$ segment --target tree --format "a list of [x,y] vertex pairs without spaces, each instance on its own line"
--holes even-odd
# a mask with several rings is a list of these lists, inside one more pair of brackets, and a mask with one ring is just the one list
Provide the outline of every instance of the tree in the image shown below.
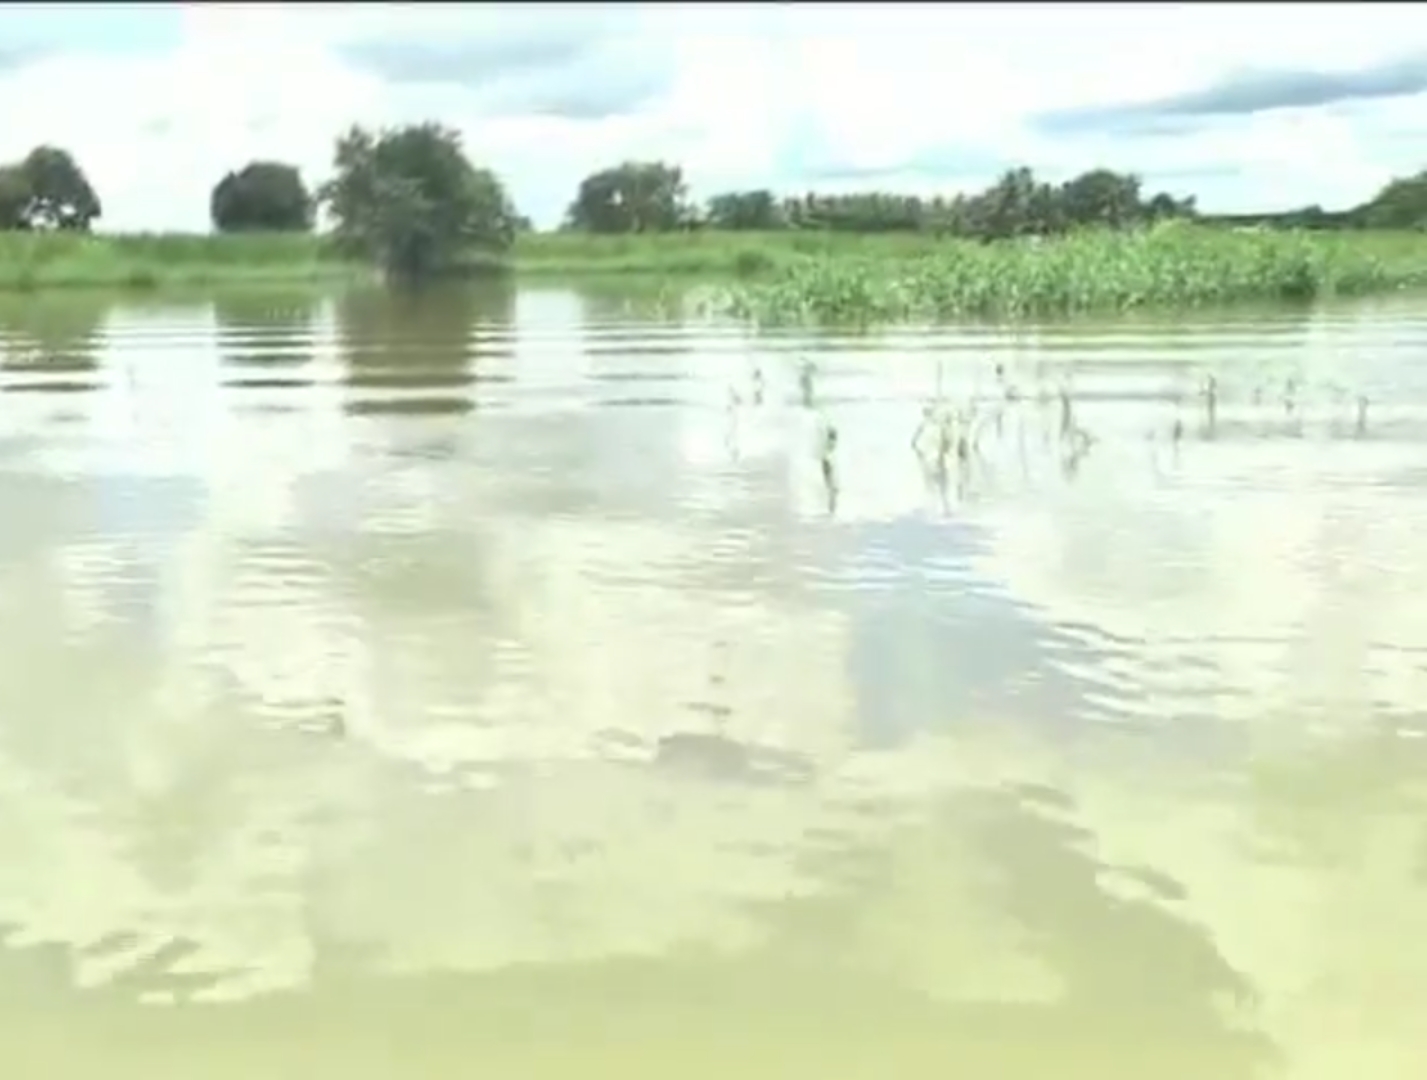
[[1183,199],[1176,199],[1164,191],[1154,195],[1145,205],[1145,213],[1150,221],[1160,221],[1173,218],[1193,218],[1197,216],[1196,196],[1189,196]]
[[715,229],[769,231],[779,229],[785,225],[781,208],[772,192],[766,189],[749,191],[723,193],[709,198],[704,221],[707,227]]
[[462,256],[474,250],[496,253],[507,251],[514,239],[518,218],[502,183],[492,171],[474,166],[465,155],[459,133],[437,124],[427,123],[372,132],[356,125],[337,140],[334,156],[334,175],[318,195],[334,219],[336,238],[344,248],[372,259],[390,276],[413,282],[451,269]]
[[1136,222],[1144,216],[1144,205],[1141,199],[1141,178],[1133,174],[1121,174],[1100,167],[1082,174],[1061,185],[1057,197],[1061,213],[1069,225],[1123,228]]
[[220,232],[269,231],[306,231],[312,227],[313,202],[296,167],[272,161],[254,161],[236,172],[229,172],[214,186],[210,199],[210,213],[214,228]]
[[68,151],[50,146],[38,146],[18,164],[0,166],[0,227],[7,229],[46,229],[87,231],[102,212],[99,200],[88,180]]
[[1427,227],[1427,170],[1408,177],[1393,179],[1370,200],[1355,210],[1354,216],[1369,228],[1390,229],[1419,229]]
[[[1168,217],[1194,216],[1194,199],[1178,200],[1163,193],[1143,202],[1138,177],[1097,169],[1057,186],[1043,182],[1023,166],[1004,173],[995,183],[979,193],[925,198],[914,195],[873,191],[833,195],[811,194],[783,199],[779,219],[788,227],[862,233],[914,232],[992,240],[1024,235],[1053,235],[1077,226],[1130,228]],[[711,208],[711,225],[729,229],[730,211],[723,203]]]
[[1055,190],[1036,179],[1031,169],[1020,167],[1006,171],[990,188],[968,201],[966,232],[980,239],[989,240],[1058,232],[1065,226]]
[[567,222],[573,228],[598,233],[665,232],[682,228],[692,217],[682,168],[659,162],[627,162],[586,177],[581,183],[575,199],[567,211]]
[[875,191],[833,195],[811,193],[784,199],[780,208],[780,218],[787,226],[797,229],[860,233],[915,231],[930,227],[934,212],[945,212],[946,206],[942,200],[924,201],[917,196]]

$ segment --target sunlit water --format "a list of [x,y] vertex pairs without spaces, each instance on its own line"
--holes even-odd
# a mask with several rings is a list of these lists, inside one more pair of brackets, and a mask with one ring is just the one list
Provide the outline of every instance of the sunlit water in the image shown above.
[[[692,303],[548,287],[427,297],[244,295],[181,303],[32,298],[0,307],[0,1054],[25,1077],[1088,1077],[1410,1077],[1427,1071],[1427,303],[1405,300],[1340,308],[1002,331],[905,330],[869,337],[754,336],[701,318]],[[965,456],[912,438],[925,405],[967,412]]]

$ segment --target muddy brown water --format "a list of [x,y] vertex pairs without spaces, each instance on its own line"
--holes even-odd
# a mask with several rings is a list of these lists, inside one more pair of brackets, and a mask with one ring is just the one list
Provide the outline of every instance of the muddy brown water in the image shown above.
[[[163,300],[45,297],[0,301],[0,1058],[30,1077],[815,1077],[1409,1077],[1427,1062],[1427,307],[1421,300],[1000,330],[907,328],[869,336],[750,333],[709,319],[692,298],[609,288],[524,286],[402,297],[263,292]],[[928,405],[942,418],[911,444]]]

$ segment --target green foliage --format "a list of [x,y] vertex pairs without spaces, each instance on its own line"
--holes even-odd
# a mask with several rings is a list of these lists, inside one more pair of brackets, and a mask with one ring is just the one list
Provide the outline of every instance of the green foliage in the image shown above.
[[908,233],[989,241],[1028,236],[1055,236],[1083,229],[1130,229],[1178,218],[1228,226],[1310,230],[1427,228],[1427,172],[1392,181],[1369,202],[1347,211],[1327,211],[1318,206],[1268,213],[1208,215],[1199,212],[1195,198],[1144,192],[1141,177],[1098,167],[1059,184],[1040,180],[1028,167],[1010,169],[980,193],[926,196],[874,191],[833,194],[812,193],[780,197],[766,189],[721,192],[697,208],[690,203],[681,168],[660,162],[627,162],[586,177],[567,213],[567,228],[591,234],[622,234],[709,230],[723,232],[770,232],[785,230],[870,234]]
[[254,161],[235,172],[229,172],[214,186],[210,199],[210,213],[214,228],[220,232],[247,232],[254,231],[285,232],[305,231],[311,229],[314,209],[312,200],[296,166],[270,161]]
[[1011,169],[983,192],[946,198],[875,192],[833,195],[809,194],[780,199],[768,190],[731,191],[714,195],[698,213],[689,204],[681,169],[662,163],[626,163],[585,178],[568,212],[568,227],[595,234],[665,232],[695,228],[722,231],[773,231],[782,229],[860,233],[910,232],[991,240],[1027,235],[1054,235],[1078,228],[1097,227],[1123,228],[1170,218],[1195,216],[1194,199],[1179,200],[1163,192],[1144,199],[1140,177],[1098,168],[1057,186],[1039,181],[1028,168]]
[[[782,197],[767,189],[721,192],[699,209],[691,204],[682,168],[663,162],[627,162],[585,178],[568,211],[568,229],[539,233],[515,209],[496,174],[470,163],[457,132],[433,123],[379,130],[353,127],[336,141],[333,175],[313,200],[294,167],[258,161],[222,178],[211,193],[214,225],[233,236],[95,237],[85,233],[100,211],[99,199],[69,153],[41,145],[19,162],[0,166],[0,288],[35,288],[62,284],[125,285],[327,278],[373,264],[391,278],[412,280],[484,267],[559,272],[735,275],[747,280],[732,293],[735,310],[758,320],[870,321],[967,317],[1009,318],[1114,309],[1357,293],[1427,284],[1427,173],[1394,180],[1362,207],[1336,213],[1314,206],[1279,214],[1216,216],[1199,214],[1193,199],[1146,192],[1138,176],[1097,168],[1059,184],[1043,181],[1027,168],[1011,169],[978,193],[928,197],[882,192]],[[330,236],[272,230],[310,230],[319,203],[332,219]],[[1390,237],[1365,228],[1399,230]]]
[[771,231],[785,227],[787,223],[782,207],[773,193],[766,189],[725,193],[713,196],[708,201],[704,217],[704,225],[711,229],[731,231]]
[[0,230],[37,230],[88,231],[102,212],[100,201],[85,175],[68,151],[55,147],[42,145],[33,149],[21,162],[0,166]]
[[1097,227],[1126,228],[1174,217],[1194,217],[1194,200],[1178,200],[1164,192],[1144,199],[1140,177],[1097,168],[1059,185],[1039,181],[1028,167],[1008,170],[984,191],[974,194],[932,198],[884,193],[861,193],[833,196],[811,194],[784,201],[784,216],[791,227],[850,232],[912,232],[990,241],[1030,235],[1057,235],[1071,230]]
[[[1151,306],[1177,306],[1371,292],[1427,283],[1427,233],[1349,231],[1309,234],[1266,230],[1250,232],[1168,223],[1141,232],[1086,232],[1047,241],[1035,238],[986,244],[914,233],[762,232],[702,232],[598,235],[571,232],[523,233],[503,259],[521,273],[649,276],[666,283],[680,276],[745,278],[732,292],[737,312],[764,322],[791,319],[872,323],[886,319],[1005,318]],[[359,280],[370,275],[369,265],[344,257],[333,238],[309,233],[94,234],[54,231],[0,232],[0,290],[92,286],[153,287]]]
[[519,220],[501,182],[491,171],[474,166],[465,156],[459,132],[430,123],[371,132],[356,125],[337,140],[333,176],[319,194],[334,220],[336,237],[343,249],[371,260],[393,278],[414,281],[451,271],[470,252],[502,253],[510,248]]
[[1427,284],[1427,237],[1400,234],[1234,231],[1174,222],[1136,231],[1088,230],[1060,238],[981,244],[951,239],[903,259],[812,256],[780,265],[775,273],[731,291],[733,312],[760,322],[870,323],[971,318],[1002,319],[1169,306],[1187,307],[1255,300],[1308,300],[1329,295],[1353,295]]
[[665,232],[683,228],[692,220],[682,168],[659,162],[626,162],[587,177],[581,182],[575,199],[567,210],[567,224],[572,228],[598,234],[621,233]]
[[[1059,214],[1067,221],[1082,226],[1122,228],[1141,222],[1151,215],[1149,207],[1141,198],[1142,179],[1132,174],[1118,174],[1108,169],[1096,169],[1080,175],[1062,185],[1053,197]],[[1172,198],[1161,193],[1157,198],[1166,199]],[[1170,205],[1167,213],[1174,214],[1174,208]]]
[[1357,216],[1365,227],[1379,229],[1427,229],[1427,170],[1410,177],[1394,179],[1357,211]]

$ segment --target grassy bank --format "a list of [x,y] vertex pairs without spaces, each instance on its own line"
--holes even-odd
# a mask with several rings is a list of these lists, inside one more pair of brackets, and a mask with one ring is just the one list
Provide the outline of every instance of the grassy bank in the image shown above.
[[65,287],[130,288],[258,282],[300,282],[354,277],[366,271],[336,258],[319,238],[297,234],[221,236],[176,234],[97,234],[0,232],[0,289],[21,291]]
[[754,276],[788,271],[810,259],[853,257],[884,262],[890,258],[905,258],[941,248],[939,241],[908,234],[882,234],[868,235],[806,232],[738,233],[685,233],[624,235],[593,235],[573,233],[535,233],[520,237],[512,257],[517,272],[536,274],[665,274],[717,276]]
[[[0,233],[0,291],[77,287],[142,287],[340,280],[371,275],[370,269],[339,259],[321,237],[297,234],[236,235]],[[770,234],[682,234],[615,236],[545,233],[520,236],[513,252],[502,261],[473,260],[472,272],[508,269],[531,275],[577,275],[722,276],[776,273],[809,258],[854,256],[880,260],[926,250],[930,241],[913,237],[778,233]]]
[[[725,233],[607,236],[536,234],[522,236],[505,264],[523,275],[737,276],[728,304],[735,314],[761,322],[859,322],[1020,317],[1368,294],[1427,285],[1427,235],[1415,233],[1236,231],[1173,224],[1144,233],[1093,233],[1046,241],[981,244],[903,234]],[[371,276],[369,268],[340,260],[320,237],[301,235],[99,235],[0,233],[0,290],[52,289],[62,286],[155,287],[323,282]]]
[[974,318],[1004,319],[1160,308],[1185,308],[1259,301],[1307,301],[1322,297],[1362,295],[1427,286],[1427,234],[1413,233],[1235,231],[1175,224],[1140,233],[1088,233],[1042,242],[1008,242],[985,245],[958,241],[930,242],[894,261],[873,253],[796,259],[731,290],[730,306],[734,313],[758,322],[866,323]]

